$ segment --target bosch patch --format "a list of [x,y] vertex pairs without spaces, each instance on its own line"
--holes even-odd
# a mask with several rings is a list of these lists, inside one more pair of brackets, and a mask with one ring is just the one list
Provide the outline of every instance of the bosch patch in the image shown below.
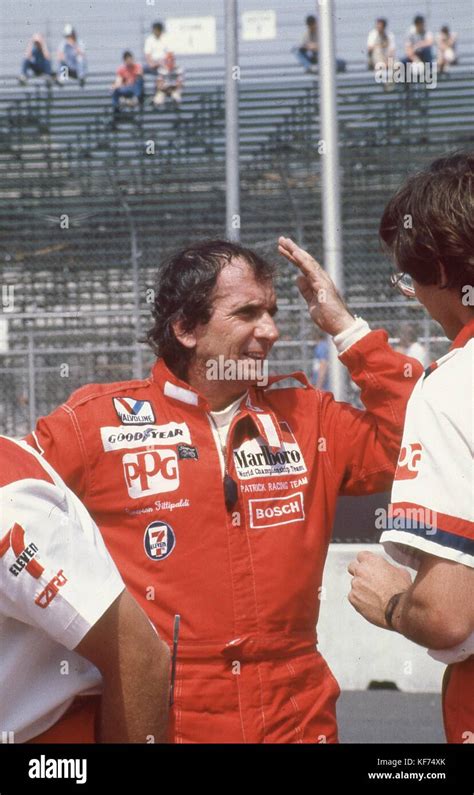
[[305,517],[303,495],[302,491],[291,495],[286,495],[283,497],[261,498],[253,499],[249,500],[250,523],[251,528],[256,529],[261,529],[304,521]]

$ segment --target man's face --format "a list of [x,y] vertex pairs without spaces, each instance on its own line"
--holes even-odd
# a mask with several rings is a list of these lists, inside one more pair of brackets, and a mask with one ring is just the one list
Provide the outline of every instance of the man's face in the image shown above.
[[421,35],[423,35],[425,31],[425,25],[424,21],[420,21],[416,23],[415,24],[416,32]]
[[131,67],[134,63],[134,61],[133,56],[127,56],[124,60],[126,68],[127,67]]
[[153,32],[155,36],[155,37],[160,38],[160,37],[162,34],[162,29],[160,26],[156,26],[153,28]]
[[382,21],[378,20],[376,23],[376,28],[379,33],[382,34],[385,32],[385,23]]
[[[279,335],[273,318],[277,310],[275,294],[272,281],[257,282],[250,266],[242,260],[232,260],[220,273],[214,290],[211,320],[206,324],[200,324],[187,336],[195,354],[193,365],[200,373],[209,368],[209,361],[215,361],[222,357],[224,361],[247,362],[249,373],[261,372],[261,366]],[[259,380],[258,376],[246,380],[244,384],[253,383]],[[241,385],[245,380],[237,379]],[[256,361],[260,364],[255,366]]]
[[443,289],[437,284],[424,285],[419,283],[413,279],[413,283],[417,300],[423,305],[431,317],[441,325],[448,339],[454,339],[459,330],[459,321],[456,314],[456,306],[460,302],[456,292],[451,289]]

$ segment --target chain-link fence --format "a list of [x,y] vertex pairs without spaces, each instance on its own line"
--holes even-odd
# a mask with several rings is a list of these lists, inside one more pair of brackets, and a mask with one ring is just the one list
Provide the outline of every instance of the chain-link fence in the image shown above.
[[[87,383],[115,382],[148,375],[154,361],[153,352],[140,341],[149,321],[149,313],[141,310],[139,321],[142,334],[137,333],[137,317],[131,309],[102,311],[90,307],[78,312],[25,313],[5,311],[0,321],[0,372],[3,386],[0,404],[0,432],[12,436],[22,436],[34,427],[37,418],[48,413],[67,398],[73,390]],[[315,329],[304,307],[283,300],[280,305],[278,323],[281,335],[270,356],[270,372],[277,374],[301,369],[314,380]],[[427,361],[446,352],[448,341],[439,334],[439,328],[414,304],[386,303],[373,306],[367,304],[353,309],[370,320],[372,328],[383,327],[389,332],[392,344],[398,344],[403,317],[418,329],[418,340],[424,348]],[[347,379],[345,399],[360,406],[357,388]],[[12,300],[11,288],[8,300]]]
[[[158,113],[149,106],[125,113],[120,125],[111,125],[110,98],[105,86],[94,80],[80,95],[67,87],[59,93],[42,86],[20,92],[12,88],[0,95],[0,248],[2,303],[0,322],[0,370],[3,385],[0,415],[0,432],[20,435],[83,383],[122,380],[147,373],[154,357],[140,340],[149,323],[152,292],[157,270],[169,252],[198,239],[225,235],[224,93],[222,85],[194,85],[187,90],[181,109],[167,108]],[[428,358],[439,356],[448,347],[440,329],[417,304],[396,296],[388,283],[390,267],[380,249],[376,230],[385,203],[407,173],[449,150],[472,147],[474,112],[472,71],[459,69],[432,91],[421,85],[399,86],[387,93],[368,76],[338,76],[338,93],[343,226],[345,295],[353,311],[387,330],[396,345],[403,322],[411,321]],[[303,369],[311,376],[316,334],[295,286],[293,269],[275,253],[278,234],[290,235],[317,256],[322,250],[320,179],[324,144],[319,138],[319,85],[312,76],[281,82],[272,78],[243,80],[240,93],[242,241],[277,263],[280,338],[272,353],[271,368],[275,373]],[[348,384],[346,398],[357,403],[357,395]]]

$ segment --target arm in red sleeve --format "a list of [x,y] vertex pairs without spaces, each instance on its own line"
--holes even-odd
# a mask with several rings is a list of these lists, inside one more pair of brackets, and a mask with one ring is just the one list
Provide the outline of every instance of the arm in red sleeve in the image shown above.
[[88,491],[89,475],[88,464],[83,442],[74,412],[68,404],[62,404],[49,415],[38,420],[35,430],[25,437],[25,441],[44,457],[76,495],[83,499]]
[[392,484],[402,437],[407,402],[414,386],[423,371],[421,364],[415,360],[394,351],[388,344],[388,336],[385,331],[378,330],[369,333],[345,351],[340,357],[343,364],[349,369],[352,379],[361,388],[361,398],[366,410],[359,410],[346,403],[335,401],[330,393],[322,393],[323,426],[327,437],[327,449],[335,475],[340,481],[340,494],[353,495],[379,492],[388,489]]

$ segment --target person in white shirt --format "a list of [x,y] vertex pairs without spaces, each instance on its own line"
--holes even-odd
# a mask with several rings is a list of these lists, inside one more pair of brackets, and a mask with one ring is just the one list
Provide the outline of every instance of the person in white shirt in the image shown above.
[[428,353],[426,347],[418,341],[418,333],[415,324],[411,322],[405,322],[401,324],[400,331],[399,345],[395,348],[406,355],[416,359],[426,368],[430,362],[429,361]]
[[144,73],[156,75],[159,69],[163,64],[165,55],[170,51],[168,38],[165,32],[164,26],[162,22],[155,22],[152,27],[152,33],[145,38],[144,49],[145,60],[144,69]]
[[[443,685],[443,713],[447,742],[474,742],[474,540],[473,485],[474,427],[472,409],[474,378],[474,217],[471,206],[474,189],[474,153],[459,153],[439,160],[407,180],[385,209],[380,228],[381,237],[400,270],[391,280],[408,297],[416,297],[453,342],[448,353],[426,369],[416,385],[408,403],[401,450],[392,491],[392,501],[381,541],[388,555],[417,572],[413,581],[407,569],[394,566],[383,558],[365,550],[348,566],[353,578],[349,601],[370,623],[398,632],[430,650],[431,656],[448,663]],[[402,219],[410,213],[414,224],[407,230]]]
[[395,59],[395,38],[393,34],[387,30],[388,21],[384,18],[378,18],[373,29],[369,32],[367,42],[368,68],[374,70],[378,64],[388,65],[390,59]]
[[433,61],[433,48],[434,38],[432,33],[426,30],[425,23],[425,19],[422,15],[417,15],[407,33],[405,44],[405,56],[402,60],[402,63],[428,63]]
[[184,72],[176,63],[173,53],[169,52],[164,55],[163,65],[159,67],[157,74],[157,78],[153,103],[156,108],[163,107],[167,99],[171,99],[177,107],[182,101],[182,93],[184,85]]
[[163,742],[167,735],[169,688],[169,649],[159,638],[142,610],[128,592],[95,524],[84,507],[45,460],[25,444],[0,435],[0,737],[6,742],[32,743],[108,742]]
[[437,52],[437,61],[438,71],[441,73],[448,71],[450,66],[457,64],[458,60],[457,55],[457,33],[451,33],[448,26],[442,26],[436,38]]

